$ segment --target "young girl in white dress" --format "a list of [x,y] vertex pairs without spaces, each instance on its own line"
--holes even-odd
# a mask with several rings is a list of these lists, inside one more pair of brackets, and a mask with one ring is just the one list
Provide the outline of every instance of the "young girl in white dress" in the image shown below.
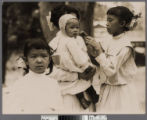
[[[94,71],[92,76],[91,72],[95,69],[91,62],[87,52],[87,49],[83,39],[79,34],[79,21],[75,15],[71,14],[65,14],[60,17],[59,22],[59,26],[60,30],[57,34],[55,38],[49,43],[49,45],[54,51],[53,60],[55,64],[56,68],[53,73],[56,77],[54,78],[56,79],[63,84],[61,86],[61,91],[62,95],[68,94],[75,95],[78,99],[83,108],[85,109],[89,107],[90,103],[85,97],[83,92],[86,91],[86,93],[88,93],[91,98],[91,102],[95,104],[98,100],[98,96],[95,91],[92,85],[92,81],[88,79],[90,79],[94,76]],[[78,73],[82,73],[85,71],[85,72],[90,75],[85,79],[80,79],[78,75]]]
[[[88,44],[94,47],[96,52],[97,52],[94,56],[96,60],[100,65],[100,74],[99,78],[102,83],[100,91],[100,99],[98,104],[97,105],[97,112],[102,113],[110,113],[115,114],[119,113],[128,114],[132,113],[136,114],[140,112],[139,108],[138,99],[136,93],[136,89],[134,83],[134,77],[137,69],[136,65],[134,61],[134,53],[133,48],[130,41],[131,38],[128,38],[128,34],[132,27],[131,26],[131,21],[135,19],[139,16],[134,16],[132,12],[127,8],[122,6],[117,6],[119,7],[114,7],[109,9],[107,13],[107,31],[112,35],[112,39],[110,39],[101,43],[99,43],[91,39],[90,37],[86,39],[87,44]],[[104,45],[105,45],[105,49],[102,49]]]
[[18,80],[9,88],[3,91],[3,113],[6,114],[48,114],[61,112],[61,109],[62,99],[60,94],[60,90],[58,85],[57,80],[53,79],[49,77],[49,74],[52,70],[52,64],[50,54],[50,49],[48,45],[44,40],[40,39],[31,39],[26,42],[24,49],[24,53],[25,61],[27,67],[27,71],[28,73],[19,80]]

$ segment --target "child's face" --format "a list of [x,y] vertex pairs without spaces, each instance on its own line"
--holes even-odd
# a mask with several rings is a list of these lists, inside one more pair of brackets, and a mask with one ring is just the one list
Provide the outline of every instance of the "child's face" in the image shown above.
[[117,17],[113,15],[107,15],[107,31],[114,36],[117,35],[118,35],[122,32],[123,28],[123,26],[120,22],[118,18],[119,17]]
[[66,34],[70,37],[77,37],[75,36],[79,35],[79,28],[80,30],[79,26],[80,28],[79,21],[76,19],[70,19],[67,23],[65,28]]
[[29,53],[28,54],[27,58],[26,63],[29,67],[29,69],[30,69],[34,72],[39,74],[45,72],[46,68],[48,67],[50,58],[49,57],[49,52],[48,54],[47,50],[41,49],[31,49]]

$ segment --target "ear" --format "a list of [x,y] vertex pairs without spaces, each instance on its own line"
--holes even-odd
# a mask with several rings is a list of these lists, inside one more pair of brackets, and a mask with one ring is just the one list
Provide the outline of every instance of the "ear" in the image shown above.
[[122,20],[124,21],[120,21],[120,25],[121,27],[125,27],[126,25],[126,21]]

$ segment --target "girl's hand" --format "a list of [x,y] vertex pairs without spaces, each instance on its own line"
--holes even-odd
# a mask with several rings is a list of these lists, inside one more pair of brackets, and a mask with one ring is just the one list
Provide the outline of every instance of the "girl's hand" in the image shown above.
[[96,57],[101,53],[103,52],[103,50],[100,44],[101,43],[99,43],[94,40],[95,39],[89,36],[88,35],[85,39],[86,45],[87,43],[88,52],[91,56]]
[[98,51],[94,49],[94,47],[90,45],[87,45],[87,51],[89,55],[95,58],[96,57],[99,55]]
[[85,39],[86,44],[93,46],[96,50],[102,50],[102,48],[100,44],[100,43],[95,41],[94,38],[93,38],[89,36],[88,35]]

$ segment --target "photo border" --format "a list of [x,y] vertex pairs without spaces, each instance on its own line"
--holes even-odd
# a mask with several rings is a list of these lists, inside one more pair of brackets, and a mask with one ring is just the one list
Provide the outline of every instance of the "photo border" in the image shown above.
[[[38,114],[33,115],[33,114],[19,115],[15,114],[11,115],[2,115],[2,6],[3,2],[37,2],[41,1],[48,2],[65,2],[63,1],[72,2],[114,2],[112,1],[121,2],[145,2],[145,9],[146,11],[147,10],[147,6],[146,4],[147,0],[0,0],[0,32],[0,46],[1,44],[0,53],[0,81],[1,79],[0,86],[0,116],[0,120],[41,120],[41,115],[44,115],[42,114]],[[147,120],[147,114],[146,112],[147,106],[146,102],[147,98],[147,82],[146,73],[145,76],[145,107],[145,114],[114,114],[103,114],[107,116],[107,120]],[[145,36],[145,40],[147,40],[147,35],[146,31],[147,27],[147,13],[145,10]],[[145,65],[147,60],[145,56],[145,58]],[[147,69],[146,67],[146,65],[145,68],[145,74]],[[145,54],[147,57],[147,50],[146,48],[146,54]],[[80,116],[78,115],[82,116],[82,114],[78,114],[76,115]],[[84,115],[86,115],[87,114],[83,114]],[[101,114],[96,114],[99,115]],[[69,113],[68,115],[70,115]],[[50,115],[51,117],[51,114]]]

